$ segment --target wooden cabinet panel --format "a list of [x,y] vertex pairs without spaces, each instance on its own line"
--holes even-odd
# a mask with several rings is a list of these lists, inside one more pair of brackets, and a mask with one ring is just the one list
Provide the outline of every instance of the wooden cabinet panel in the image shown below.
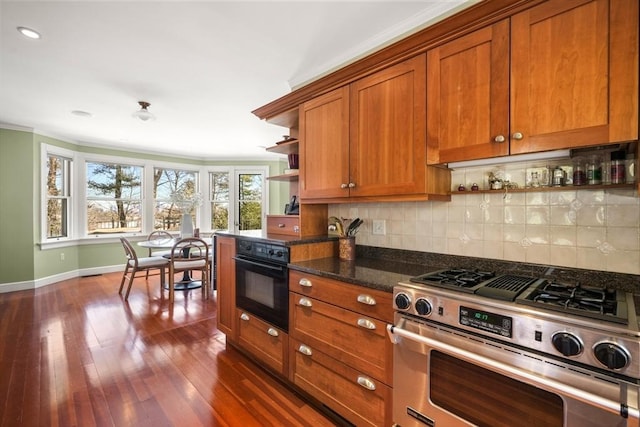
[[426,112],[425,86],[426,82],[426,66],[425,55],[420,55],[352,83],[350,89],[350,178],[349,183],[354,186],[349,190],[352,197],[384,196],[398,194],[425,194],[427,190],[426,185],[426,142],[425,138]]
[[235,304],[236,295],[235,286],[236,279],[234,258],[236,253],[236,248],[235,239],[231,237],[215,236],[216,246],[216,255],[217,315],[217,328],[226,335],[228,340],[232,341],[236,341]]
[[393,323],[393,313],[392,294],[390,293],[355,285],[294,270],[289,271],[289,290],[302,295],[340,306],[364,315],[376,318],[388,323]]
[[352,423],[359,426],[391,426],[391,415],[392,389],[386,385],[364,375],[355,368],[340,362],[318,350],[292,338],[290,342],[291,379],[294,384],[325,404]]
[[286,376],[288,372],[288,334],[281,330],[272,326],[255,316],[240,309],[236,309],[236,314],[238,321],[238,342],[242,348],[256,356],[263,364],[280,374]]
[[508,134],[509,130],[509,113],[508,109],[509,85],[509,21],[505,19],[491,26],[454,40],[427,53],[427,152],[429,164],[447,163],[453,161],[503,156],[509,154]]
[[371,317],[311,298],[290,292],[290,336],[309,344],[341,362],[354,367],[378,380],[392,385],[392,344],[386,334],[386,323]]
[[[343,198],[349,196],[349,191],[346,185],[349,181],[349,92],[348,87],[343,87],[316,98],[301,105],[299,114],[300,132],[300,171],[299,180],[301,200],[324,198]],[[341,188],[344,183],[346,188]]]
[[[564,0],[547,2],[512,17],[512,91],[511,98],[512,120],[511,133],[520,132],[524,138],[511,142],[511,154],[553,149],[596,145],[604,143],[634,140],[638,138],[637,94],[638,90],[638,0]],[[630,93],[635,93],[635,104]],[[622,39],[629,43],[624,45]]]
[[433,164],[559,149],[585,147],[638,140],[638,0],[550,0],[514,15],[489,27],[478,30],[430,50],[427,55],[428,143],[428,163]]

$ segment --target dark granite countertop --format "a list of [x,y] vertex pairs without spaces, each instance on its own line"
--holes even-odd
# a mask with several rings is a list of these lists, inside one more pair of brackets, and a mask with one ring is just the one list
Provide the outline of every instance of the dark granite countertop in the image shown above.
[[296,270],[389,292],[397,282],[405,281],[412,277],[438,270],[455,267],[491,271],[501,274],[514,274],[529,277],[552,279],[569,283],[579,283],[585,286],[590,286],[615,289],[640,294],[640,276],[636,275],[544,265],[431,253],[365,246],[357,245],[356,250],[356,261],[342,261],[337,258],[327,258],[290,263],[290,268]]

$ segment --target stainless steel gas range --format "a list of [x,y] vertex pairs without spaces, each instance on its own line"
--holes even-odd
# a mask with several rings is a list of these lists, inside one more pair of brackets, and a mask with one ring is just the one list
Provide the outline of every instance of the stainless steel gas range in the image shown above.
[[394,423],[403,426],[562,426],[566,427],[611,426],[639,426],[640,336],[632,293],[582,286],[577,283],[562,283],[547,279],[460,269],[450,269],[422,275],[394,287],[395,320],[387,329],[394,345]]

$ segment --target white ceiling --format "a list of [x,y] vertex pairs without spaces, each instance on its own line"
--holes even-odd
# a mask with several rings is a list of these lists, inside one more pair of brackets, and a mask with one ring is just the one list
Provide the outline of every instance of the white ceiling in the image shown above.
[[[259,120],[251,111],[290,92],[294,88],[381,46],[426,26],[438,17],[474,3],[479,0],[364,1],[165,1],[24,1],[0,1],[0,122],[80,144],[208,159],[269,159],[263,148],[281,140],[288,130]],[[131,117],[141,100],[149,102],[157,121],[143,122]],[[43,34],[40,40],[27,39],[16,31],[17,26],[31,27]],[[74,109],[89,112],[93,117],[81,117],[71,114]]]

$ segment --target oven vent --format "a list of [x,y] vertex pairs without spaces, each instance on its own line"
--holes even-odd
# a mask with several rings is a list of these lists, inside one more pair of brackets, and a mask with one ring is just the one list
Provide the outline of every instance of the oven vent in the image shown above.
[[503,275],[497,277],[476,290],[476,294],[489,298],[507,301],[514,301],[517,296],[537,280],[533,278],[511,275]]

